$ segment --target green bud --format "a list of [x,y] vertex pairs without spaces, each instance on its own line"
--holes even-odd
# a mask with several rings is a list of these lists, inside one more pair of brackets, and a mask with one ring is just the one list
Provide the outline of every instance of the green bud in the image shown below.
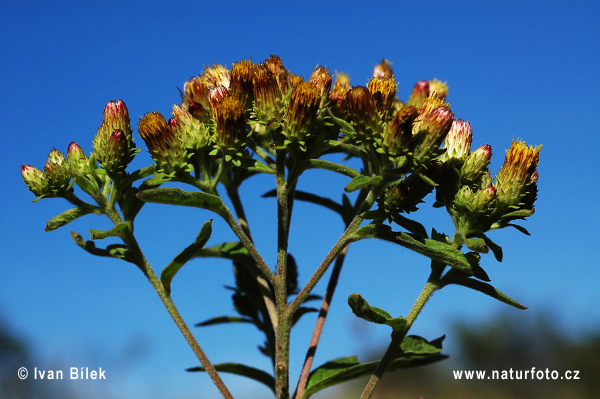
[[469,154],[466,159],[460,171],[461,180],[467,183],[471,183],[476,181],[486,172],[490,162],[492,154],[491,145],[485,144]]
[[26,164],[21,166],[21,172],[23,179],[27,186],[29,190],[37,196],[41,196],[43,195],[50,194],[51,190],[46,176],[43,172],[32,166]]
[[71,177],[65,157],[61,152],[54,148],[48,155],[48,159],[44,167],[44,172],[47,178],[50,189],[56,192],[64,191],[68,187]]

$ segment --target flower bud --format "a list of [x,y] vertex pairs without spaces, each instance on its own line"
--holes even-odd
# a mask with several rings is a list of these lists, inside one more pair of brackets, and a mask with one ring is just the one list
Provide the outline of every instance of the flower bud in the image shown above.
[[497,190],[498,202],[503,204],[506,207],[514,207],[521,204],[528,185],[530,184],[532,176],[534,176],[539,159],[539,153],[541,146],[536,147],[528,146],[522,141],[513,141],[507,153],[503,164],[497,176],[495,186]]
[[425,80],[421,80],[415,85],[407,103],[407,105],[414,105],[412,106],[420,107],[423,102],[429,95],[429,82]]
[[196,104],[200,106],[204,109],[209,109],[209,92],[212,87],[203,77],[194,77],[187,81],[184,85],[184,93],[190,104]]
[[387,59],[383,59],[380,64],[379,64],[374,67],[373,74],[372,76],[376,78],[390,79],[393,78],[393,72],[388,60]]
[[264,63],[265,65],[273,75],[277,82],[280,92],[284,94],[287,94],[290,88],[289,75],[290,75],[287,69],[283,65],[281,60],[279,56],[275,55],[271,55]]
[[187,165],[188,156],[180,141],[176,138],[174,130],[160,113],[154,111],[144,115],[140,120],[138,124],[138,130],[147,147],[149,152],[160,168],[168,172],[183,170]]
[[414,146],[413,157],[418,164],[424,161],[431,156],[432,152],[437,149],[449,131],[455,116],[446,104],[431,110],[427,107],[422,107],[421,112],[413,126],[413,140]]
[[391,121],[387,124],[383,134],[383,147],[387,149],[387,153],[393,156],[399,155],[403,150],[407,150],[412,137],[412,126],[414,121],[419,114],[415,106],[407,106],[396,112]]
[[220,148],[223,153],[237,152],[245,142],[246,136],[246,124],[244,116],[245,110],[241,102],[236,97],[225,97],[217,104],[214,117],[216,125],[215,128],[215,138],[216,146]]
[[[133,139],[129,115],[126,105],[122,100],[114,100],[107,103],[104,110],[104,118],[96,136],[93,141],[94,152],[101,166],[106,169],[108,164],[113,165],[109,168],[115,171],[115,161],[121,165],[118,169],[122,171],[133,158],[137,152]],[[119,149],[122,150],[127,154],[124,158],[117,161],[110,159],[114,154],[113,142],[110,141],[113,133],[118,130],[124,135],[125,143],[125,148]]]
[[439,98],[444,99],[447,97],[448,93],[448,88],[447,84],[436,79],[435,79],[428,82],[429,84],[429,96],[436,94]]
[[378,114],[375,102],[372,95],[366,87],[358,86],[353,88],[348,92],[347,99],[347,107],[348,113],[351,119],[357,126],[357,133],[359,137],[366,138],[372,138],[378,136],[379,128],[379,124],[381,119]]
[[230,87],[230,76],[229,71],[223,65],[216,64],[212,67],[205,67],[205,71],[200,76],[205,79],[210,88],[221,86],[228,88]]
[[330,92],[329,99],[333,109],[333,112],[338,116],[342,116],[346,106],[346,102],[347,94],[351,89],[350,81],[349,80],[349,76],[343,73],[336,74],[336,79]]
[[460,171],[461,178],[464,182],[469,183],[475,182],[478,179],[486,172],[490,162],[492,154],[491,145],[485,144],[469,154],[466,159]]
[[108,173],[113,176],[123,172],[127,166],[129,150],[128,151],[127,138],[121,129],[117,129],[110,135],[107,148],[106,160],[103,166]]
[[368,82],[367,87],[370,92],[376,100],[377,110],[384,116],[386,116],[392,107],[396,96],[396,83],[393,76],[390,78],[386,78],[374,77]]
[[281,97],[281,93],[275,77],[265,64],[258,67],[254,76],[253,86],[255,103],[254,108],[260,118],[262,117],[267,122],[277,117],[277,113]]
[[88,170],[89,162],[88,158],[81,147],[75,142],[71,142],[68,147],[67,154],[68,170],[74,174],[78,174]]
[[445,161],[452,158],[462,160],[466,159],[470,151],[472,140],[472,129],[469,122],[458,119],[459,120],[454,120],[444,142],[444,148],[446,148],[446,152],[439,158],[443,161]]
[[477,217],[483,216],[487,213],[491,212],[494,209],[496,200],[496,187],[490,186],[474,192],[469,186],[462,186],[460,190],[457,193],[454,202],[454,204],[457,208],[465,210],[473,215]]
[[56,149],[54,149],[48,154],[48,159],[44,167],[44,172],[48,181],[50,189],[54,191],[63,191],[68,187],[71,176],[68,169],[66,159],[64,155]]
[[286,113],[284,119],[283,132],[292,142],[296,142],[304,140],[306,135],[310,133],[310,128],[317,116],[321,96],[321,92],[315,84],[308,82],[301,82],[293,89]]
[[231,82],[229,88],[230,94],[238,98],[244,107],[246,109],[250,108],[254,99],[253,88],[253,82],[257,69],[257,65],[248,60],[244,60],[233,64],[231,71]]
[[185,148],[192,150],[193,151],[208,146],[210,139],[210,134],[209,129],[189,112],[183,108],[177,105],[173,105],[173,113],[174,127],[172,124],[172,128],[175,131],[175,135]]
[[440,182],[443,176],[443,165],[438,162],[432,162],[425,167],[421,167],[417,172],[413,173],[407,177],[401,182],[395,186],[388,189],[384,195],[383,204],[385,211],[391,214],[402,212],[410,213],[417,210],[417,205],[422,202],[423,198],[432,191],[434,187],[422,179],[419,175],[424,175],[436,184]]
[[214,117],[216,111],[217,105],[222,99],[229,96],[229,91],[223,86],[218,86],[211,89],[209,93],[209,97],[210,109],[213,116]]
[[331,74],[327,68],[323,66],[317,66],[309,78],[309,82],[314,83],[321,93],[321,97],[325,98],[329,95],[331,88],[333,78]]
[[36,196],[40,196],[51,193],[47,177],[43,172],[32,166],[26,164],[21,166],[21,172],[23,179],[27,186],[29,190],[35,194]]

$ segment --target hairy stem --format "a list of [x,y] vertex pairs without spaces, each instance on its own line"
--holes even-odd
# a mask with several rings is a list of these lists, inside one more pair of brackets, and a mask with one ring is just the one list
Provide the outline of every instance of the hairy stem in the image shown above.
[[386,370],[397,355],[398,350],[401,344],[417,317],[420,313],[428,300],[439,287],[439,275],[436,269],[432,268],[432,272],[428,280],[411,309],[406,318],[407,322],[404,328],[400,331],[395,331],[392,335],[392,339],[386,351],[373,374],[369,380],[361,396],[361,399],[367,399],[371,398],[376,387],[382,378]]
[[233,399],[233,395],[231,394],[221,378],[193,335],[191,331],[183,319],[172,299],[165,289],[160,280],[143,254],[134,236],[130,234],[122,239],[132,253],[137,261],[138,265],[142,270],[155,290],[166,309],[193,351],[196,355],[204,368],[223,397],[227,399]]

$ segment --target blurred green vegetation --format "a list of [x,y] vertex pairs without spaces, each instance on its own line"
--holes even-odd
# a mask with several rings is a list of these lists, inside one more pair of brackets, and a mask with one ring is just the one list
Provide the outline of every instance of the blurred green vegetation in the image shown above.
[[[523,398],[532,399],[600,399],[600,328],[589,331],[566,331],[567,326],[561,325],[549,312],[539,314],[512,312],[502,314],[491,321],[458,323],[447,333],[447,339],[455,343],[450,351],[444,349],[443,353],[450,355],[450,359],[428,366],[394,372],[386,375],[375,392],[374,399],[452,399],[456,398],[501,399]],[[453,370],[485,370],[488,377],[495,370],[531,371],[532,367],[545,372],[546,368],[560,372],[557,380],[533,379],[513,379],[458,380],[454,378]],[[319,397],[326,398],[358,398],[366,380]],[[579,370],[578,380],[561,379],[566,370]]]

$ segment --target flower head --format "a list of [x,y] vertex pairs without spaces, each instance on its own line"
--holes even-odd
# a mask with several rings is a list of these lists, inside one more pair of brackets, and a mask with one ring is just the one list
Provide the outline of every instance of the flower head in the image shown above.
[[367,87],[370,92],[376,100],[377,109],[384,117],[390,111],[394,102],[396,95],[396,83],[393,76],[389,78],[381,77],[374,77],[368,82]]
[[451,128],[454,118],[453,112],[449,109],[449,105],[442,100],[433,96],[427,98],[421,106],[420,112],[413,125],[413,145],[414,147],[413,156],[418,164],[431,156],[432,152],[438,148]]
[[272,73],[276,80],[280,90],[283,94],[287,94],[289,90],[290,86],[289,76],[290,74],[288,70],[284,67],[280,57],[276,55],[272,55],[263,63],[267,68]]
[[489,143],[481,146],[467,156],[460,171],[461,179],[466,183],[472,183],[476,181],[486,172],[490,162],[492,154],[492,149]]
[[[121,100],[114,100],[107,103],[104,110],[104,119],[93,142],[94,153],[101,166],[108,171],[107,167],[110,163],[110,173],[122,173],[138,151],[133,141],[132,130],[130,124],[129,114],[125,103]],[[115,143],[114,138],[111,142],[111,137],[117,129],[123,136],[123,147],[118,150],[119,154],[124,154],[118,161],[111,159],[115,154]],[[116,161],[120,166],[116,168]]]
[[351,89],[348,93],[346,107],[351,120],[357,125],[357,133],[359,137],[368,138],[373,138],[379,136],[379,127],[381,119],[378,113],[376,104],[374,98],[366,87],[358,86]]
[[421,80],[415,84],[415,85],[407,103],[407,105],[412,105],[418,107],[420,107],[423,102],[429,95],[429,82],[426,80]]
[[508,207],[516,207],[523,203],[523,196],[525,196],[527,187],[532,184],[536,184],[537,178],[536,168],[539,161],[539,154],[541,146],[535,147],[526,145],[522,140],[517,141],[513,141],[507,152],[504,162],[497,176],[495,186],[497,190],[498,201]]
[[452,158],[456,159],[463,160],[467,157],[470,151],[472,140],[472,136],[473,134],[470,122],[459,119],[458,120],[454,120],[444,142],[444,148],[446,148],[446,152],[442,155],[441,159],[444,161]]
[[333,79],[331,74],[327,68],[323,66],[317,66],[309,78],[309,82],[315,84],[317,88],[319,88],[322,97],[326,98],[329,94],[331,89],[332,81]]
[[238,98],[244,107],[246,109],[250,108],[254,99],[253,86],[254,77],[258,68],[257,65],[248,60],[244,60],[233,64],[231,71],[231,82],[229,88],[230,94]]
[[308,82],[300,82],[293,89],[286,113],[284,119],[284,134],[293,142],[303,141],[310,132],[310,128],[317,116],[321,95],[321,91],[314,83]]
[[387,59],[383,59],[380,64],[379,64],[374,67],[373,73],[372,77],[377,78],[389,79],[393,78],[393,71],[388,60]]
[[267,66],[263,64],[258,67],[254,75],[253,86],[255,103],[254,106],[256,112],[264,117],[267,121],[276,117],[282,95],[275,76],[268,68]]
[[32,192],[37,196],[42,196],[50,193],[51,191],[46,175],[38,169],[30,165],[24,164],[26,165],[21,165],[21,171],[22,177],[28,188]]
[[215,128],[215,142],[217,147],[224,153],[233,152],[237,152],[241,147],[245,141],[246,135],[245,109],[241,102],[235,97],[228,96],[222,99],[216,106],[214,117],[216,125]]
[[186,169],[188,156],[180,141],[176,137],[174,129],[167,122],[162,114],[154,111],[144,115],[140,120],[138,124],[138,128],[140,135],[146,144],[148,150],[152,157],[161,168],[167,172],[169,172]]
[[197,119],[189,112],[185,109],[177,105],[173,105],[173,116],[174,124],[171,128],[175,130],[175,135],[185,148],[193,151],[204,147],[208,146],[210,139],[210,133],[208,128],[202,122]]
[[51,190],[55,191],[63,191],[68,187],[71,177],[67,164],[65,156],[58,149],[54,149],[48,154],[48,159],[44,167],[44,172]]
[[407,150],[412,137],[412,124],[419,114],[417,108],[413,106],[407,106],[396,112],[384,130],[382,143],[383,147],[387,149],[388,154],[395,156],[399,155],[402,151]]
[[82,172],[90,170],[89,166],[89,162],[88,158],[81,147],[75,142],[69,144],[67,152],[67,159],[69,171],[74,174],[78,174]]
[[429,94],[430,96],[435,94],[439,97],[443,99],[447,98],[448,92],[448,88],[447,84],[436,79],[435,79],[428,82],[429,84]]
[[332,104],[333,111],[340,117],[345,109],[347,94],[352,88],[350,84],[349,75],[342,73],[338,73],[329,96],[330,103]]

